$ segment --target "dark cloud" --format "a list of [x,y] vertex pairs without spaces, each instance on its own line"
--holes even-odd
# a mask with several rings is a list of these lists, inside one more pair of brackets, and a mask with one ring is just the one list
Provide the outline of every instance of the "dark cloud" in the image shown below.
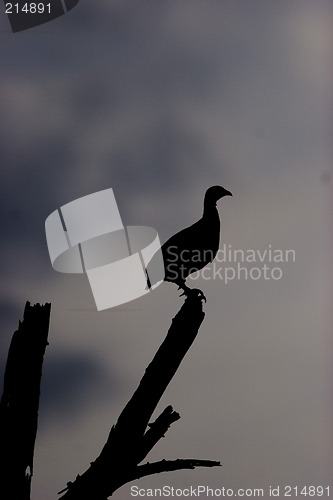
[[119,388],[117,380],[112,372],[112,368],[107,370],[97,360],[86,354],[78,352],[59,355],[54,355],[48,348],[44,360],[42,379],[40,407],[40,417],[39,421],[41,426],[52,420],[71,418],[71,419],[80,418],[84,412],[87,405],[96,404],[102,404],[106,394],[110,402],[119,392]]
[[2,382],[7,358],[7,354],[13,332],[18,328],[19,322],[23,315],[24,304],[20,304],[18,299],[15,296],[11,297],[9,291],[6,295],[5,292],[0,299],[0,361],[0,389],[2,392]]
[[0,300],[0,324],[3,325],[10,321],[16,319],[18,324],[19,318],[18,314],[22,312],[22,305],[20,305],[15,297],[11,298],[7,296],[2,296]]

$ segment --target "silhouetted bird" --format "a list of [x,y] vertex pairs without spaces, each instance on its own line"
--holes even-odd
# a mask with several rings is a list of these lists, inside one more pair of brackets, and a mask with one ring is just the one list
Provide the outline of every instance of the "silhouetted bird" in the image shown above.
[[[202,269],[214,259],[219,248],[220,230],[220,221],[218,211],[216,205],[218,200],[225,196],[232,196],[232,193],[220,186],[212,186],[206,191],[204,199],[204,208],[202,218],[189,227],[184,229],[173,236],[166,241],[161,248],[164,262],[165,272],[164,280],[170,282],[177,284],[179,288],[183,290],[183,295],[195,292],[204,298],[203,294],[200,290],[192,289],[186,286],[185,282],[187,277],[191,274]],[[147,267],[147,278],[148,288],[155,284],[154,277],[154,267],[157,263],[156,257],[153,256]]]

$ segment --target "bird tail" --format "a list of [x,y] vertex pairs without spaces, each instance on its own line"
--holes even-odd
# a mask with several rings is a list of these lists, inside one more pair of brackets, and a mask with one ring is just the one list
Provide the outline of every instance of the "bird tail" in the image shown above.
[[152,287],[150,279],[146,268],[145,271],[147,283],[146,289],[149,290],[151,290],[151,286]]

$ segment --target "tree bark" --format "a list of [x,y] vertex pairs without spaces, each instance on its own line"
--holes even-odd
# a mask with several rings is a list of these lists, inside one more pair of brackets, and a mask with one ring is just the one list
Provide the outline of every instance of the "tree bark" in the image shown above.
[[1,490],[6,492],[6,500],[30,500],[31,480],[33,473],[33,466],[34,448],[37,430],[39,401],[43,359],[47,343],[51,304],[31,306],[27,301],[25,308],[23,321],[19,323],[19,328],[13,335],[9,350],[5,371],[3,392],[0,403],[0,476]]

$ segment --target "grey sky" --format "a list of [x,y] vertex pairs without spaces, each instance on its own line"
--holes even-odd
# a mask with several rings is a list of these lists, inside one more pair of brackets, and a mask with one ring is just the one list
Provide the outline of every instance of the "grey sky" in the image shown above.
[[[291,0],[287,2],[234,0],[120,1],[81,2],[64,18],[26,32],[10,34],[4,13],[1,20],[0,145],[3,159],[0,173],[1,275],[1,374],[12,331],[22,314],[25,301],[53,302],[50,341],[45,361],[33,491],[33,500],[50,500],[97,456],[109,431],[162,340],[182,301],[173,285],[164,283],[152,294],[124,306],[97,313],[86,277],[56,273],[49,262],[44,232],[44,219],[63,203],[112,186],[125,224],[153,226],[164,240],[201,216],[204,191],[211,185],[219,183],[234,193],[233,199],[223,199],[219,206],[222,223],[222,242],[242,249],[295,249],[297,262],[282,264],[282,280],[234,280],[226,285],[221,279],[194,282],[207,295],[206,316],[199,335],[157,409],[170,404],[182,415],[148,459],[191,457],[222,460],[222,469],[187,471],[140,480],[140,487],[171,485],[179,487],[202,484],[235,488],[266,488],[270,485],[330,485],[333,458],[332,431],[331,249],[332,245],[332,205],[330,108],[332,43],[332,14],[330,1]],[[128,485],[113,495],[120,500],[131,498]]]

